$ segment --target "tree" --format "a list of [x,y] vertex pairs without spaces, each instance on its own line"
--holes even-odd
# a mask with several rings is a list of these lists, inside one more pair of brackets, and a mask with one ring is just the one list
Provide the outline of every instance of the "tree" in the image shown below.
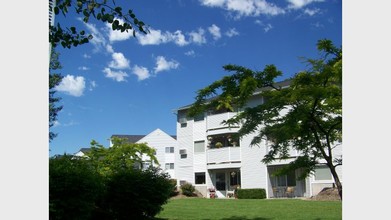
[[[225,77],[198,91],[195,102],[188,113],[192,116],[209,109],[219,109],[224,108],[233,110],[234,106],[244,109],[233,118],[224,122],[229,125],[241,124],[239,137],[256,132],[250,146],[255,146],[263,141],[267,141],[270,149],[261,161],[268,164],[277,159],[285,159],[289,157],[289,146],[303,153],[278,172],[282,174],[301,167],[304,171],[300,178],[304,178],[313,173],[317,164],[324,163],[328,166],[337,186],[340,197],[342,200],[342,186],[335,168],[342,165],[342,156],[333,155],[333,149],[342,143],[342,49],[335,47],[329,39],[318,40],[317,48],[324,55],[317,59],[306,59],[310,69],[295,74],[290,80],[290,85],[287,89],[276,86],[275,79],[283,74],[273,65],[267,65],[263,71],[254,71],[244,67],[235,65],[227,65],[223,67],[226,71],[234,72],[233,74]],[[262,96],[267,100],[264,104],[253,107],[246,107],[246,103],[255,91],[261,91]]]
[[[49,129],[52,127],[57,119],[58,113],[62,110],[63,106],[56,106],[56,102],[57,103],[62,99],[54,96],[56,92],[53,88],[59,85],[63,77],[58,73],[56,73],[52,72],[62,68],[58,58],[59,58],[59,53],[55,52],[54,48],[53,50],[52,48],[51,52],[49,68]],[[54,132],[49,131],[49,142],[54,139],[57,135],[58,134],[52,133]]]
[[[138,19],[132,10],[123,11],[122,7],[116,5],[115,1],[101,0],[52,0],[57,2],[51,10],[56,15],[62,14],[63,16],[67,15],[70,9],[74,9],[76,13],[83,16],[83,22],[88,23],[92,17],[93,18],[104,23],[110,23],[113,30],[124,32],[132,31],[135,37],[136,31],[146,34],[147,32],[147,28],[144,22]],[[49,41],[54,49],[59,43],[65,48],[75,47],[79,45],[87,43],[92,39],[92,35],[87,33],[83,30],[79,31],[74,27],[62,27],[60,23],[59,24],[51,26],[49,22]],[[122,19],[123,23],[120,23]]]
[[159,164],[157,159],[155,155],[155,149],[151,148],[145,143],[137,144],[128,142],[124,139],[115,137],[111,140],[114,145],[106,149],[104,146],[93,140],[91,143],[91,150],[85,154],[96,166],[100,173],[107,176],[119,171],[128,169],[132,170],[136,167],[142,165],[143,161],[143,158],[147,158],[155,164]]

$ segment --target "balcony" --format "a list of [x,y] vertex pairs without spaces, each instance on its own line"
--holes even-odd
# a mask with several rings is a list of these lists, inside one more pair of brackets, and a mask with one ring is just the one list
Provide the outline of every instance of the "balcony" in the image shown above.
[[215,164],[237,163],[241,161],[240,151],[240,147],[223,147],[221,148],[208,149],[207,152],[207,163],[208,165]]
[[206,121],[206,125],[207,131],[212,130],[226,128],[228,128],[228,126],[221,123],[224,121],[229,119],[233,117],[238,114],[235,112],[225,112],[223,113],[211,115],[208,115]]

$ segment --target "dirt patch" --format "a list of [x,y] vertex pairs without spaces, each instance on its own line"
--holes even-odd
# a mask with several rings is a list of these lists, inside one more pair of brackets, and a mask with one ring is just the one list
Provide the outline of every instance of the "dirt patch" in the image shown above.
[[319,195],[313,196],[309,199],[311,200],[326,201],[341,201],[340,197],[338,193],[338,189],[336,188],[325,188],[320,192],[317,194]]

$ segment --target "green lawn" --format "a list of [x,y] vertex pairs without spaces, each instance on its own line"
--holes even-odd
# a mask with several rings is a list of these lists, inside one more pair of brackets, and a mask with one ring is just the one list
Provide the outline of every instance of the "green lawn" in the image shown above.
[[176,219],[181,220],[190,219],[194,220],[198,219],[207,220],[212,220],[216,219],[225,220],[296,220],[329,220],[342,219],[342,201],[315,201],[295,199],[272,199],[256,200],[220,199],[186,198],[183,199],[171,199],[163,208],[165,209],[156,217],[160,220],[172,220]]

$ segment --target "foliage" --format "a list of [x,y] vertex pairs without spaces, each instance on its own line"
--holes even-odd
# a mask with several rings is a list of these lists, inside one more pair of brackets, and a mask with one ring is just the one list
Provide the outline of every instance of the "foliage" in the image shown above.
[[101,177],[90,164],[89,161],[83,158],[75,158],[70,155],[65,155],[54,157],[49,159],[49,209],[50,219],[54,220],[65,219],[88,219],[95,206],[95,202],[96,200],[102,192],[103,186]]
[[191,197],[189,196],[194,196],[195,188],[191,183],[186,183],[182,185],[181,184],[180,188],[182,192],[183,195],[187,196]]
[[168,174],[167,174],[156,168],[151,168],[144,171],[140,170],[122,170],[112,174],[112,176],[108,179],[106,193],[104,197],[104,200],[99,207],[101,211],[99,215],[103,212],[107,219],[144,219],[153,217],[161,211],[163,206],[168,200],[172,191],[172,186],[169,179]]
[[170,197],[171,197],[175,196],[179,194],[177,186],[177,179],[170,179],[171,189],[172,189],[171,192]]
[[124,139],[115,137],[111,140],[114,145],[106,149],[104,146],[93,140],[91,143],[91,150],[85,154],[89,157],[92,162],[97,168],[100,173],[107,176],[120,171],[132,169],[136,168],[143,163],[143,156],[149,158],[153,163],[158,164],[158,160],[154,154],[156,149],[151,148],[144,143],[138,144],[128,142]]
[[[296,149],[303,154],[282,170],[280,174],[285,173],[295,169],[302,168],[304,174],[299,178],[304,178],[313,172],[317,164],[324,159],[333,176],[342,199],[342,186],[335,168],[342,164],[342,158],[335,158],[331,151],[342,142],[342,49],[335,47],[331,40],[318,40],[317,48],[324,55],[318,59],[306,59],[310,69],[295,74],[290,80],[290,86],[286,88],[280,87],[274,80],[283,74],[273,65],[267,65],[263,71],[254,71],[244,67],[235,65],[225,65],[224,69],[234,73],[221,79],[198,91],[195,103],[190,109],[189,113],[190,117],[210,109],[220,109],[224,108],[233,110],[234,106],[243,109],[240,113],[224,123],[231,125],[242,124],[239,133],[240,137],[250,134],[256,134],[251,143],[252,147],[266,140],[270,151],[261,160],[267,164],[275,160],[285,159],[289,157],[289,147]],[[249,107],[245,104],[256,91],[260,92],[266,103],[253,107]]]
[[[53,123],[57,120],[58,112],[62,111],[62,106],[56,106],[56,102],[57,103],[62,99],[54,96],[56,91],[53,89],[58,85],[59,85],[62,79],[62,78],[61,74],[56,73],[52,72],[62,68],[60,63],[59,60],[59,53],[55,52],[54,48],[53,50],[52,48],[51,53],[49,67],[49,129],[55,124]],[[52,133],[54,132],[49,131],[49,141],[53,140],[57,135],[58,134]]]
[[[54,14],[57,16],[61,14],[65,17],[68,13],[70,9],[74,9],[77,14],[82,16],[83,23],[88,23],[92,18],[105,23],[111,24],[112,31],[113,30],[124,32],[132,31],[135,37],[136,31],[146,34],[147,30],[145,23],[137,18],[132,10],[124,10],[113,1],[101,0],[55,0],[56,4],[53,10]],[[84,30],[79,31],[74,27],[62,27],[60,23],[51,27],[49,24],[49,41],[54,49],[59,43],[65,48],[75,47],[82,44],[88,43],[93,37],[91,34],[87,34]]]
[[238,199],[265,199],[266,197],[266,193],[265,189],[236,189],[235,192],[237,196]]
[[181,219],[204,220],[206,219],[213,220],[288,220],[318,219],[327,220],[338,220],[342,219],[342,201],[315,201],[296,199],[215,199],[193,198],[191,199],[176,199],[170,200],[167,204],[163,206],[164,210],[157,215],[157,219],[164,219],[168,220]]

